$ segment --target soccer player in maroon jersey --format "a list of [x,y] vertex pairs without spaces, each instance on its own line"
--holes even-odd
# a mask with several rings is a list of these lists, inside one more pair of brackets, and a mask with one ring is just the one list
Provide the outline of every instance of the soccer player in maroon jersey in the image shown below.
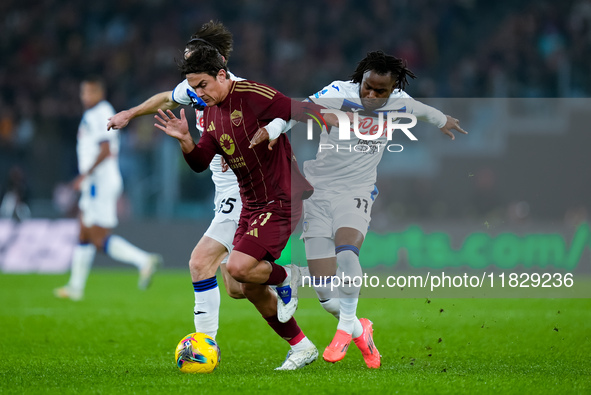
[[[222,155],[238,179],[243,206],[239,226],[234,239],[234,248],[228,260],[227,269],[231,276],[241,283],[244,293],[279,336],[287,340],[292,347],[279,370],[295,370],[317,360],[318,350],[303,333],[289,311],[283,321],[277,306],[293,304],[297,295],[291,295],[297,270],[289,271],[273,262],[278,259],[301,215],[302,200],[311,195],[314,190],[300,173],[288,139],[282,135],[272,151],[263,146],[249,148],[252,137],[262,128],[275,118],[305,120],[309,117],[305,113],[319,112],[323,108],[313,103],[294,101],[269,86],[250,81],[235,81],[228,78],[227,69],[223,58],[215,48],[206,46],[195,51],[180,63],[179,67],[196,93],[208,106],[204,112],[204,132],[198,144],[193,143],[183,109],[178,118],[169,110],[165,113],[159,109],[156,126],[179,141],[186,161],[194,171],[200,172],[205,170],[216,153]],[[328,124],[338,126],[336,115],[326,114],[324,118]],[[280,298],[271,290],[266,285],[276,285]]]

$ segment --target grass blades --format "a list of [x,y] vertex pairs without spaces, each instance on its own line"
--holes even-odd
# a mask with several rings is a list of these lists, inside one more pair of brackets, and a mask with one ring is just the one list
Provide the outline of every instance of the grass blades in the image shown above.
[[[242,392],[289,393],[591,393],[591,299],[360,299],[359,317],[369,317],[374,323],[376,345],[383,356],[381,370],[367,370],[358,349],[352,345],[345,359],[337,364],[329,364],[320,359],[303,370],[292,372],[275,372],[288,350],[288,345],[273,332],[248,301],[229,299],[222,288],[221,324],[217,339],[222,353],[221,366],[210,375],[181,374],[174,364],[174,349],[180,338],[193,331],[193,292],[188,271],[163,271],[156,274],[152,288],[144,292],[136,288],[137,278],[134,271],[97,269],[91,273],[84,300],[75,302],[53,298],[52,289],[67,282],[67,275],[0,275],[0,394],[55,393],[110,394],[190,392],[210,394]],[[325,312],[315,299],[302,299],[296,317],[301,327],[322,352],[336,331],[336,320]]]

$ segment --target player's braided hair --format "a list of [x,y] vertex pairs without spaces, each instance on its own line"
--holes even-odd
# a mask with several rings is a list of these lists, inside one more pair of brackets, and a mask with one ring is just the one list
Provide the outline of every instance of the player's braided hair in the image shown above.
[[178,62],[179,69],[183,75],[195,73],[196,74],[205,73],[211,76],[216,77],[220,69],[227,71],[227,67],[223,57],[217,49],[209,45],[204,45],[197,48],[186,58]]
[[191,36],[191,38],[187,43],[185,47],[185,52],[192,52],[196,49],[204,45],[211,45],[225,58],[226,64],[233,49],[233,38],[231,33],[222,23],[211,20],[203,25],[196,33]]
[[408,83],[407,77],[416,78],[416,77],[412,71],[406,67],[406,61],[402,59],[389,55],[384,54],[382,51],[375,51],[371,52],[368,52],[366,57],[359,62],[355,71],[351,76],[351,80],[355,83],[361,83],[364,73],[368,71],[373,71],[381,75],[385,75],[390,73],[393,78],[396,78],[395,88],[404,90]]

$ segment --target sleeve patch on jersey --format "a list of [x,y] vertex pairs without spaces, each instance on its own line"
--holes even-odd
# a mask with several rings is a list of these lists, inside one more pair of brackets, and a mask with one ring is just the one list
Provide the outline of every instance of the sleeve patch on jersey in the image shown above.
[[318,98],[328,92],[328,89],[324,89],[314,94],[314,97],[317,98]]
[[371,193],[370,196],[372,201],[375,201],[375,198],[378,196],[379,192],[377,186],[374,185],[374,189]]

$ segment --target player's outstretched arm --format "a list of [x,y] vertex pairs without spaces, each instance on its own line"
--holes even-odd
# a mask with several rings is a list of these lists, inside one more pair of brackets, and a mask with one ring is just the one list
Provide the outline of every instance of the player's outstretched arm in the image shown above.
[[455,136],[451,130],[455,130],[463,134],[468,134],[468,132],[462,129],[459,125],[459,120],[452,117],[448,115],[446,115],[447,120],[445,125],[441,128],[440,129],[444,134],[448,136],[453,140],[455,139]]
[[155,119],[159,122],[154,125],[170,136],[176,138],[180,143],[183,154],[185,160],[192,170],[199,173],[207,169],[216,153],[222,153],[216,151],[217,143],[215,139],[208,133],[204,134],[200,139],[199,144],[195,144],[189,130],[184,108],[180,110],[180,119],[176,117],[171,110],[163,111],[159,109]]
[[107,130],[114,129],[121,129],[127,126],[130,121],[135,118],[143,115],[154,114],[160,109],[165,110],[170,110],[176,108],[179,104],[174,101],[172,97],[172,91],[167,91],[156,94],[139,105],[127,110],[122,111],[109,118],[109,121],[107,125]]
[[175,138],[179,141],[183,153],[190,153],[195,148],[195,144],[190,133],[184,109],[180,109],[180,119],[176,117],[171,110],[167,110],[165,114],[164,110],[158,109],[158,115],[154,115],[157,122],[153,125],[155,126],[163,131],[168,135]]
[[439,110],[414,99],[408,97],[401,99],[407,107],[410,108],[412,113],[416,116],[418,120],[429,123],[439,128],[441,132],[448,136],[453,140],[455,140],[455,136],[452,130],[455,130],[463,134],[469,134],[459,126],[459,120],[443,113]]

